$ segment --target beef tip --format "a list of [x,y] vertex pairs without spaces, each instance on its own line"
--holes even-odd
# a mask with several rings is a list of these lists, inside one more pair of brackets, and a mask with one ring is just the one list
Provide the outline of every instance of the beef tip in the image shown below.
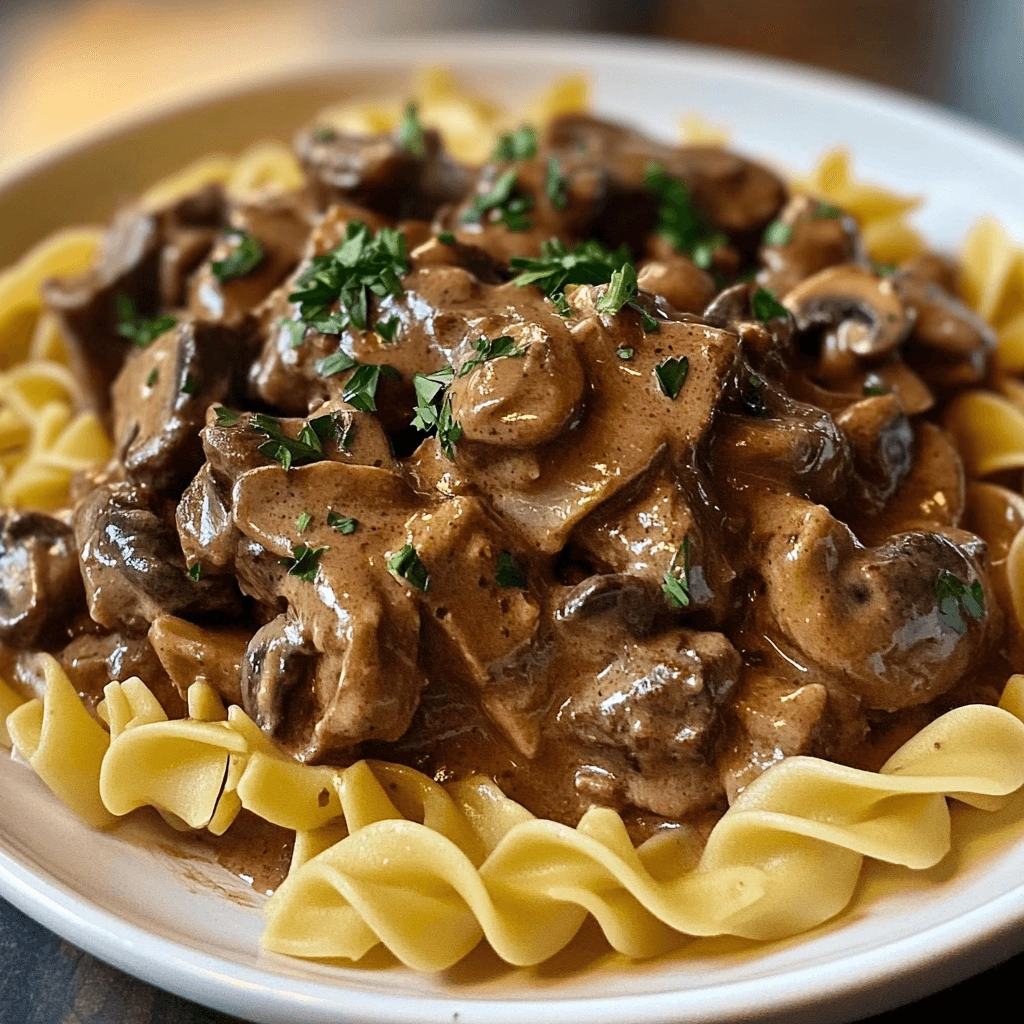
[[166,491],[179,491],[202,464],[202,448],[199,432],[205,421],[207,409],[212,403],[230,402],[241,389],[244,382],[248,339],[244,332],[201,321],[186,321],[127,359],[112,388],[115,450],[130,480]]
[[394,219],[430,219],[442,204],[457,201],[468,189],[468,171],[446,155],[438,131],[426,130],[423,137],[424,151],[422,156],[417,156],[401,145],[396,137],[351,135],[321,128],[301,132],[295,140],[296,151],[306,171],[314,201],[322,211],[335,202],[352,202]]
[[241,674],[247,648],[252,637],[252,630],[233,628],[205,628],[173,616],[161,616],[154,621],[149,630],[148,639],[164,670],[184,700],[192,683],[202,681],[211,686],[228,705],[241,705]]
[[195,580],[187,570],[173,522],[173,508],[159,509],[146,491],[127,483],[114,482],[99,485],[75,510],[74,525],[90,614],[96,622],[110,629],[122,629],[130,633],[144,633],[152,621],[162,614],[174,614],[186,617],[233,616],[239,612],[239,595],[232,577],[202,574]]
[[76,277],[51,280],[44,284],[43,293],[47,307],[59,317],[75,376],[86,385],[94,407],[106,409],[108,389],[132,344],[118,332],[117,304],[119,295],[130,299],[138,317],[154,317],[163,304],[164,292],[175,292],[174,282],[165,279],[172,271],[164,269],[164,246],[170,241],[175,251],[167,259],[184,272],[193,258],[197,264],[205,254],[202,239],[214,240],[211,229],[223,222],[224,208],[223,192],[214,185],[156,212],[131,208],[121,211],[108,230],[94,266]]
[[77,611],[84,606],[84,594],[73,530],[64,520],[43,513],[3,510],[0,514],[0,642],[20,648],[50,646]]

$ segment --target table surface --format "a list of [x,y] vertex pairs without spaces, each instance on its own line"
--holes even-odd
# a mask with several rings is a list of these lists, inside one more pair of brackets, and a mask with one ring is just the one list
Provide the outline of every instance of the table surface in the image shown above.
[[[0,1024],[239,1024],[238,1020],[201,1007],[133,978],[88,955],[30,920],[6,902],[0,900]],[[996,1006],[1000,990],[1008,998],[1017,992],[1024,954],[998,967],[922,1001],[872,1019],[880,1024],[900,1024],[928,1016],[940,1020],[943,1014],[976,1013],[980,1006]]]

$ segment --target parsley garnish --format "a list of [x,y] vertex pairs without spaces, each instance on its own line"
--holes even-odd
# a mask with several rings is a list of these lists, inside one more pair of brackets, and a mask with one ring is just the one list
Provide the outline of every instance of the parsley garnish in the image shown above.
[[406,544],[403,548],[390,558],[387,564],[389,572],[394,576],[403,578],[421,592],[426,593],[429,585],[429,575],[412,544]]
[[339,351],[317,360],[314,365],[319,376],[326,378],[353,368],[357,365],[355,360],[345,352]]
[[283,319],[280,326],[284,328],[290,336],[289,347],[293,349],[297,348],[301,345],[305,335],[307,325],[300,319]]
[[656,232],[679,252],[687,254],[698,267],[707,270],[712,266],[714,250],[728,243],[727,237],[707,223],[694,204],[690,190],[684,182],[667,174],[663,167],[655,162],[647,166],[645,177],[645,186],[660,199]]
[[535,128],[529,125],[524,125],[513,131],[506,131],[499,135],[490,158],[492,162],[511,162],[531,159],[536,156],[538,144],[538,134]]
[[447,392],[447,387],[455,375],[453,367],[449,366],[432,374],[414,374],[414,386],[417,402],[412,427],[427,433],[432,429],[436,429],[438,441],[446,456],[450,459],[454,458],[454,445],[462,438],[462,427],[452,416],[450,396]]
[[330,414],[310,420],[303,426],[296,438],[288,437],[284,432],[280,420],[262,413],[253,414],[249,427],[255,432],[264,434],[269,438],[258,449],[265,457],[279,462],[286,471],[294,465],[302,465],[324,460],[323,442],[333,433],[337,436],[339,429],[339,419],[334,415]]
[[419,118],[417,105],[412,101],[405,105],[402,118],[397,131],[397,136],[400,146],[415,157],[420,158],[425,157],[424,127]]
[[239,413],[222,406],[217,406],[214,410],[216,418],[216,425],[224,427],[233,426],[237,424],[240,418]]
[[627,361],[632,359],[634,355],[634,349],[630,347],[625,347],[617,349],[616,353],[619,358],[624,361]]
[[191,396],[195,394],[198,386],[196,381],[190,373],[187,373],[181,388],[181,393]]
[[879,263],[877,262],[873,264],[873,268],[876,274],[881,277],[888,277],[894,275],[898,269],[894,263]]
[[555,303],[559,313],[567,316],[570,311],[564,296],[564,290],[567,284],[600,284],[610,282],[613,273],[631,261],[628,248],[624,245],[612,253],[595,240],[582,241],[570,252],[560,239],[554,238],[541,243],[541,257],[510,257],[511,268],[521,271],[513,282],[520,287],[536,285]]
[[525,589],[527,585],[526,573],[518,566],[510,551],[501,551],[498,555],[494,581],[499,587]]
[[663,578],[662,590],[668,598],[671,605],[675,608],[682,608],[688,606],[690,602],[689,582],[690,560],[690,546],[688,536],[678,548]]
[[357,520],[343,516],[338,513],[333,511],[329,511],[326,518],[327,524],[332,528],[345,535],[350,535],[355,531],[357,524]]
[[[405,238],[396,228],[384,227],[373,237],[367,226],[359,221],[350,221],[347,228],[345,239],[331,252],[315,258],[298,280],[295,291],[289,296],[289,300],[300,304],[300,319],[321,333],[339,334],[351,324],[365,330],[368,323],[368,291],[379,298],[386,295],[401,296],[403,292],[400,277],[409,270]],[[336,301],[339,307],[333,311],[329,309]]]
[[152,388],[157,383],[159,376],[159,368],[154,367],[148,375],[145,383],[148,388]]
[[658,321],[641,305],[636,301],[637,291],[637,273],[632,263],[626,263],[619,269],[613,272],[606,293],[595,303],[595,309],[599,312],[615,315],[628,306],[641,314],[643,329],[647,334],[658,330]]
[[138,348],[143,349],[149,346],[158,337],[175,326],[177,322],[175,317],[168,315],[146,318],[138,316],[135,304],[131,297],[122,293],[115,297],[115,313],[118,324],[117,333],[130,341]]
[[773,220],[766,228],[763,235],[763,244],[771,246],[782,246],[787,244],[792,240],[794,232],[792,227],[788,224],[780,220]]
[[789,311],[780,303],[772,290],[764,287],[759,287],[753,294],[751,298],[751,307],[755,316],[759,321],[767,323],[772,319],[789,316]]
[[982,621],[985,616],[983,587],[980,580],[976,580],[967,588],[952,572],[942,570],[935,584],[934,592],[938,602],[938,613],[940,622],[962,636],[969,627],[964,619],[964,612],[976,621]]
[[761,390],[764,383],[763,379],[757,374],[752,374],[747,378],[750,388],[744,392],[742,399],[744,411],[753,417],[764,418],[769,414]]
[[379,382],[382,375],[397,379],[400,375],[395,369],[387,365],[373,364],[358,364],[355,371],[345,384],[343,395],[343,399],[357,409],[366,412],[376,412],[376,394]]
[[296,523],[297,532],[302,533],[308,528],[312,520],[312,514],[304,510],[297,518]]
[[545,183],[545,191],[553,207],[558,210],[564,210],[568,203],[568,179],[562,175],[558,159],[553,156],[547,161]]
[[486,216],[491,223],[502,223],[512,232],[525,231],[532,227],[532,221],[524,215],[534,206],[532,197],[527,195],[515,196],[514,192],[517,184],[517,172],[513,166],[498,176],[489,192],[475,195],[471,207],[463,212],[462,219],[463,223],[478,223]]
[[474,355],[465,361],[459,369],[458,376],[463,377],[488,361],[503,357],[518,358],[523,357],[526,353],[526,349],[516,347],[515,340],[510,336],[504,335],[494,339],[489,339],[482,337],[473,343]]
[[446,245],[452,246],[456,244],[456,238],[453,232],[449,231],[443,231],[438,233],[437,237],[439,241]]
[[656,366],[654,371],[661,391],[668,397],[673,400],[677,398],[688,375],[689,363],[687,356],[676,358],[671,358]]
[[884,384],[865,383],[863,387],[863,395],[870,397],[876,397],[888,395],[890,393],[888,388]]
[[304,544],[300,544],[292,547],[292,557],[280,559],[280,564],[288,567],[288,574],[295,576],[306,582],[314,582],[319,568],[321,555],[329,548],[325,546],[317,548],[311,548]]
[[195,562],[189,569],[189,575],[193,582],[199,582],[202,572],[202,567],[200,562]]
[[842,216],[843,212],[840,208],[828,202],[819,200],[814,209],[812,215],[812,219],[834,219]]
[[334,140],[336,136],[335,130],[329,126],[320,126],[315,129],[313,133],[313,138],[315,142],[323,144],[328,143]]
[[224,259],[211,262],[211,270],[221,284],[235,278],[244,277],[253,271],[264,258],[264,252],[261,244],[256,237],[246,232],[232,232],[230,237],[236,243],[231,252]]
[[400,324],[400,318],[396,315],[392,315],[387,321],[379,320],[374,325],[374,329],[379,336],[387,343],[393,343],[396,337],[398,328]]

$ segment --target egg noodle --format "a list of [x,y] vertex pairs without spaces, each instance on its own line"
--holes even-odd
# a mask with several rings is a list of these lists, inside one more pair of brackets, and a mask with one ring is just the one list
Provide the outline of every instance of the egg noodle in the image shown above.
[[[686,829],[662,831],[635,849],[618,813],[592,807],[575,828],[535,817],[482,776],[443,785],[408,767],[364,760],[344,769],[303,765],[285,757],[238,706],[227,708],[203,680],[188,688],[188,718],[170,721],[155,696],[138,677],[108,684],[94,719],[55,658],[44,655],[45,697],[27,701],[0,680],[0,741],[16,750],[60,800],[95,828],[110,828],[138,807],[153,806],[175,827],[224,834],[243,808],[297,834],[289,876],[266,905],[265,948],[297,957],[357,960],[380,943],[413,969],[440,970],[457,962],[484,937],[501,957],[515,965],[539,964],[569,943],[589,914],[597,920],[611,946],[630,957],[648,957],[678,945],[683,936],[733,935],[766,940],[800,933],[839,913],[851,899],[865,856],[919,870],[937,864],[950,848],[949,797],[991,811],[1024,783],[1024,676],[1011,676],[998,707],[971,704],[948,711],[906,742],[876,774],[805,756],[783,759],[746,787],[714,828],[702,851]],[[9,506],[53,509],[66,504],[72,474],[110,458],[110,442],[69,368],[56,322],[44,310],[40,286],[46,278],[88,268],[103,241],[98,228],[60,231],[0,276],[0,499]],[[1024,253],[993,220],[973,227],[961,251],[961,296],[999,332],[995,389],[967,392],[951,403],[946,421],[974,478],[1024,469]],[[574,76],[557,82],[516,119],[466,92],[443,70],[421,74],[414,91],[424,124],[440,128],[453,155],[470,162],[484,161],[500,129],[587,107],[587,81]],[[923,241],[906,219],[920,202],[853,179],[849,154],[837,148],[792,186],[839,206],[857,219],[873,260],[897,263],[923,251]],[[236,157],[209,156],[150,188],[141,203],[154,210],[208,182],[220,182],[233,194],[301,186],[301,169],[285,146],[266,142]],[[322,119],[340,129],[371,134],[395,129],[402,105],[361,103],[331,108]],[[1019,622],[1024,622],[1024,532],[1019,532],[1003,556],[1001,585]],[[721,130],[690,116],[683,125],[687,138],[710,145],[725,141]],[[983,492],[996,521],[1016,496],[995,487]]]

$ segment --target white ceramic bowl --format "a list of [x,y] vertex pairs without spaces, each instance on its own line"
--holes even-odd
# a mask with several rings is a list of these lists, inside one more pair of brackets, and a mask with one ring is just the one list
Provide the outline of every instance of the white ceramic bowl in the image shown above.
[[[448,974],[422,977],[379,955],[362,968],[309,964],[259,952],[260,898],[219,868],[170,854],[174,840],[137,820],[113,835],[94,833],[72,817],[26,768],[0,761],[0,893],[49,928],[116,966],[192,999],[260,1022],[407,1022],[649,1024],[653,1022],[849,1018],[866,1015],[949,984],[1024,948],[1024,797],[994,816],[962,808],[955,812],[953,853],[936,869],[918,874],[871,864],[847,914],[805,936],[772,945],[702,940],[656,962],[630,963],[586,937],[549,964],[530,970],[508,968],[483,949]],[[1024,236],[1024,150],[919,101],[830,76],[716,52],[673,46],[573,38],[491,37],[364,41],[339,68],[297,69],[294,75],[106,129],[83,142],[43,156],[0,181],[0,266],[53,227],[108,215],[116,199],[208,150],[236,148],[269,134],[282,137],[323,103],[359,92],[399,92],[411,69],[424,62],[449,64],[470,85],[513,104],[561,72],[580,69],[592,76],[596,110],[672,139],[680,113],[694,111],[732,127],[737,148],[794,168],[807,169],[825,147],[842,142],[854,149],[859,175],[928,197],[918,222],[935,244],[952,249],[979,214],[995,213],[1016,236]]]

